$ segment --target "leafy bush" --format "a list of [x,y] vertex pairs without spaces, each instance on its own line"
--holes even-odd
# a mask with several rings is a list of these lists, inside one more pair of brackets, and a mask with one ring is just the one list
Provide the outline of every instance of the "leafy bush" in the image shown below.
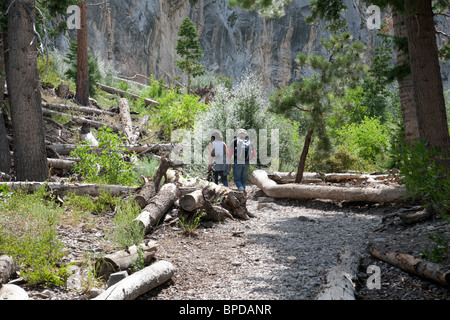
[[27,194],[26,192],[18,191],[9,196],[9,198],[0,203],[0,253],[6,254],[12,256],[16,262],[20,265],[21,275],[29,284],[37,284],[44,283],[51,286],[64,286],[68,276],[67,268],[57,266],[57,264],[65,255],[64,245],[57,237],[56,227],[62,214],[62,210],[55,202],[44,200],[49,195],[44,191],[38,191],[33,194]]
[[342,128],[337,131],[338,139],[341,145],[345,146],[350,152],[366,161],[374,162],[389,149],[389,135],[386,126],[383,125],[378,118],[373,118],[365,117],[361,123],[352,123]]
[[[279,136],[279,159],[272,159],[277,161],[280,167],[295,167],[299,157],[299,139],[299,123],[285,118],[281,115],[276,115],[269,111],[267,99],[265,97],[265,91],[260,80],[256,77],[252,75],[247,75],[231,89],[224,85],[218,85],[215,89],[215,96],[208,107],[202,115],[196,122],[195,127],[199,130],[204,133],[204,148],[209,140],[209,135],[213,129],[220,131],[225,138],[228,129],[236,130],[240,128],[251,129],[255,130],[257,135],[261,129],[267,130],[268,137],[267,156],[271,156],[271,146],[270,144],[272,131],[278,128]],[[254,141],[259,151],[259,141]],[[228,144],[232,141],[226,141]]]
[[82,160],[74,166],[74,170],[85,178],[90,182],[97,183],[132,185],[136,183],[137,179],[137,175],[132,164],[128,162],[124,159],[125,147],[123,147],[123,139],[112,132],[110,128],[103,127],[98,130],[99,133],[97,138],[101,152],[96,153],[90,145],[86,145],[80,142],[75,150],[70,155]]
[[443,214],[450,210],[450,200],[448,196],[450,193],[450,177],[447,173],[447,170],[435,160],[442,156],[441,152],[434,150],[429,150],[426,143],[419,141],[415,141],[413,146],[405,145],[400,151],[402,156],[399,168],[402,179],[402,183],[405,185],[409,195],[413,197],[413,200],[422,199],[426,206],[432,205],[434,209]]
[[111,241],[115,243],[119,249],[123,249],[136,243],[141,243],[145,235],[143,230],[138,223],[132,223],[136,217],[140,214],[141,210],[140,206],[132,199],[127,200],[121,199],[116,206],[116,213],[114,219],[114,226],[113,230],[109,234]]
[[[142,100],[137,102],[135,106],[136,110],[144,114],[148,114],[150,117],[150,122],[161,129],[168,140],[170,140],[172,132],[176,129],[190,129],[200,113],[206,109],[206,105],[195,95],[181,93],[173,87],[165,88],[163,81],[157,81],[152,79],[150,86],[141,93]],[[158,103],[158,107],[153,107],[150,111],[143,101],[144,98],[150,98],[156,100]]]

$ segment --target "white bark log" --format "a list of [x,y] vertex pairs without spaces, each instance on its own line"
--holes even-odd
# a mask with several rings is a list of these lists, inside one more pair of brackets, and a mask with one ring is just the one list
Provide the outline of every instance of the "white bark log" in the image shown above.
[[115,272],[126,270],[131,267],[131,266],[138,257],[140,249],[144,260],[144,265],[148,265],[153,257],[154,257],[158,247],[158,245],[155,241],[151,241],[145,244],[134,245],[125,250],[118,251],[107,255],[96,261],[96,274],[99,276],[103,276],[106,280],[109,276],[109,275]]
[[338,261],[337,265],[331,268],[326,277],[326,283],[321,287],[317,296],[316,295],[316,300],[355,300],[355,286],[353,281],[357,276],[357,272],[360,261],[361,255],[349,248],[345,248],[338,256]]
[[180,195],[180,190],[174,183],[169,183],[164,185],[159,191],[156,196],[151,199],[148,204],[141,213],[134,221],[140,224],[145,231],[145,233],[149,233],[153,227],[155,227],[164,215],[173,205]]
[[405,199],[406,191],[405,187],[383,186],[379,185],[376,187],[345,187],[337,186],[319,185],[287,184],[279,185],[274,181],[269,178],[267,172],[260,170],[256,170],[252,172],[251,181],[261,189],[267,196],[275,198],[306,199],[319,199],[342,200],[351,201],[374,202],[397,202]]
[[164,261],[159,261],[141,270],[136,272],[120,281],[116,284],[112,286],[92,300],[132,300],[160,285],[172,278],[175,272],[175,268],[170,262]]

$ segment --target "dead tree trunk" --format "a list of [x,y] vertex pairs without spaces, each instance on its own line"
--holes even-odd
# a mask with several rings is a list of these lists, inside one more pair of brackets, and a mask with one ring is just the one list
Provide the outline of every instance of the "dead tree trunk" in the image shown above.
[[42,111],[45,116],[49,116],[50,117],[54,115],[57,116],[69,117],[73,122],[77,124],[82,125],[86,123],[95,128],[108,127],[112,129],[116,132],[120,132],[120,128],[116,127],[117,126],[110,125],[96,121],[87,119],[83,117],[79,117],[51,110],[45,109],[46,108],[42,109]]
[[301,183],[303,178],[303,174],[306,161],[307,154],[308,154],[311,141],[313,133],[312,129],[308,130],[308,131],[306,136],[304,145],[298,166],[297,177],[296,175],[295,183]]
[[152,198],[148,204],[141,213],[134,221],[140,225],[146,233],[150,233],[151,229],[155,227],[168,210],[172,207],[174,203],[180,195],[180,191],[178,187],[172,183],[168,183],[170,184],[165,184],[157,194],[157,195]]
[[47,109],[54,110],[63,111],[61,112],[68,111],[72,111],[79,112],[90,115],[108,115],[113,117],[117,115],[116,113],[111,112],[104,110],[89,107],[77,106],[73,106],[62,104],[52,103],[43,102],[42,107]]
[[279,185],[274,181],[270,179],[265,171],[261,170],[254,170],[251,177],[252,182],[260,188],[268,196],[274,198],[307,199],[318,199],[341,200],[351,201],[372,202],[394,202],[401,201],[406,199],[406,191],[404,187],[392,187],[388,186],[384,187],[378,186],[377,188],[369,187],[362,188],[360,187],[348,187],[311,185],[293,184],[287,184]]
[[[125,91],[115,88],[111,87],[98,83],[97,85],[101,90],[111,94],[116,94],[123,98],[128,96],[129,97],[133,98],[135,100],[141,99],[142,98],[138,95]],[[144,103],[148,106],[149,105],[154,106],[158,106],[158,102],[155,101],[151,99],[145,98],[147,99],[143,99]]]
[[159,261],[141,270],[136,272],[115,284],[92,300],[132,300],[169,280],[175,274],[175,268],[170,262],[164,261]]
[[424,278],[448,287],[450,286],[450,270],[441,269],[442,267],[434,263],[426,261],[421,260],[411,255],[402,253],[390,252],[384,252],[380,250],[373,247],[368,250],[372,256],[378,259],[388,263],[401,269],[412,274],[417,275]]
[[130,112],[129,103],[127,99],[125,98],[121,98],[118,103],[119,107],[119,112],[121,120],[122,127],[124,132],[128,139],[128,143],[129,145],[133,145],[137,144],[139,134],[134,131],[131,117]]
[[353,280],[357,278],[357,273],[361,255],[348,247],[338,254],[338,261],[337,265],[330,269],[326,277],[326,283],[321,288],[315,300],[355,300],[355,290]]
[[148,265],[153,257],[155,256],[155,252],[157,251],[158,245],[155,241],[149,241],[148,243],[139,245],[139,246],[136,245],[129,247],[125,250],[118,251],[107,255],[97,261],[95,267],[97,276],[100,276],[106,279],[113,273],[129,269],[139,256],[139,251],[140,251],[144,260],[144,265]]

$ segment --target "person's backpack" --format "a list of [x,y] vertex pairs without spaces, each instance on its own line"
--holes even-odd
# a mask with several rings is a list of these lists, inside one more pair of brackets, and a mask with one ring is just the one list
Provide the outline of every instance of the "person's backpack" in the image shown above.
[[249,140],[240,139],[238,138],[236,142],[235,149],[236,147],[236,156],[238,163],[243,164],[247,161],[249,160],[249,156],[250,144],[251,144]]

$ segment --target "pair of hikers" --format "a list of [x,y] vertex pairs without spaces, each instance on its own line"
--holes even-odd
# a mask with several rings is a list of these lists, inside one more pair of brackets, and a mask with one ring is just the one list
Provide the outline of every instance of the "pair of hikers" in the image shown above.
[[209,146],[209,158],[208,171],[213,171],[213,180],[217,185],[219,181],[219,175],[223,185],[228,187],[227,175],[231,172],[231,167],[233,164],[233,176],[236,186],[239,191],[245,191],[250,162],[256,156],[256,152],[252,142],[248,139],[248,135],[246,129],[240,129],[237,134],[237,138],[233,140],[228,148],[221,138],[219,134],[213,134]]

